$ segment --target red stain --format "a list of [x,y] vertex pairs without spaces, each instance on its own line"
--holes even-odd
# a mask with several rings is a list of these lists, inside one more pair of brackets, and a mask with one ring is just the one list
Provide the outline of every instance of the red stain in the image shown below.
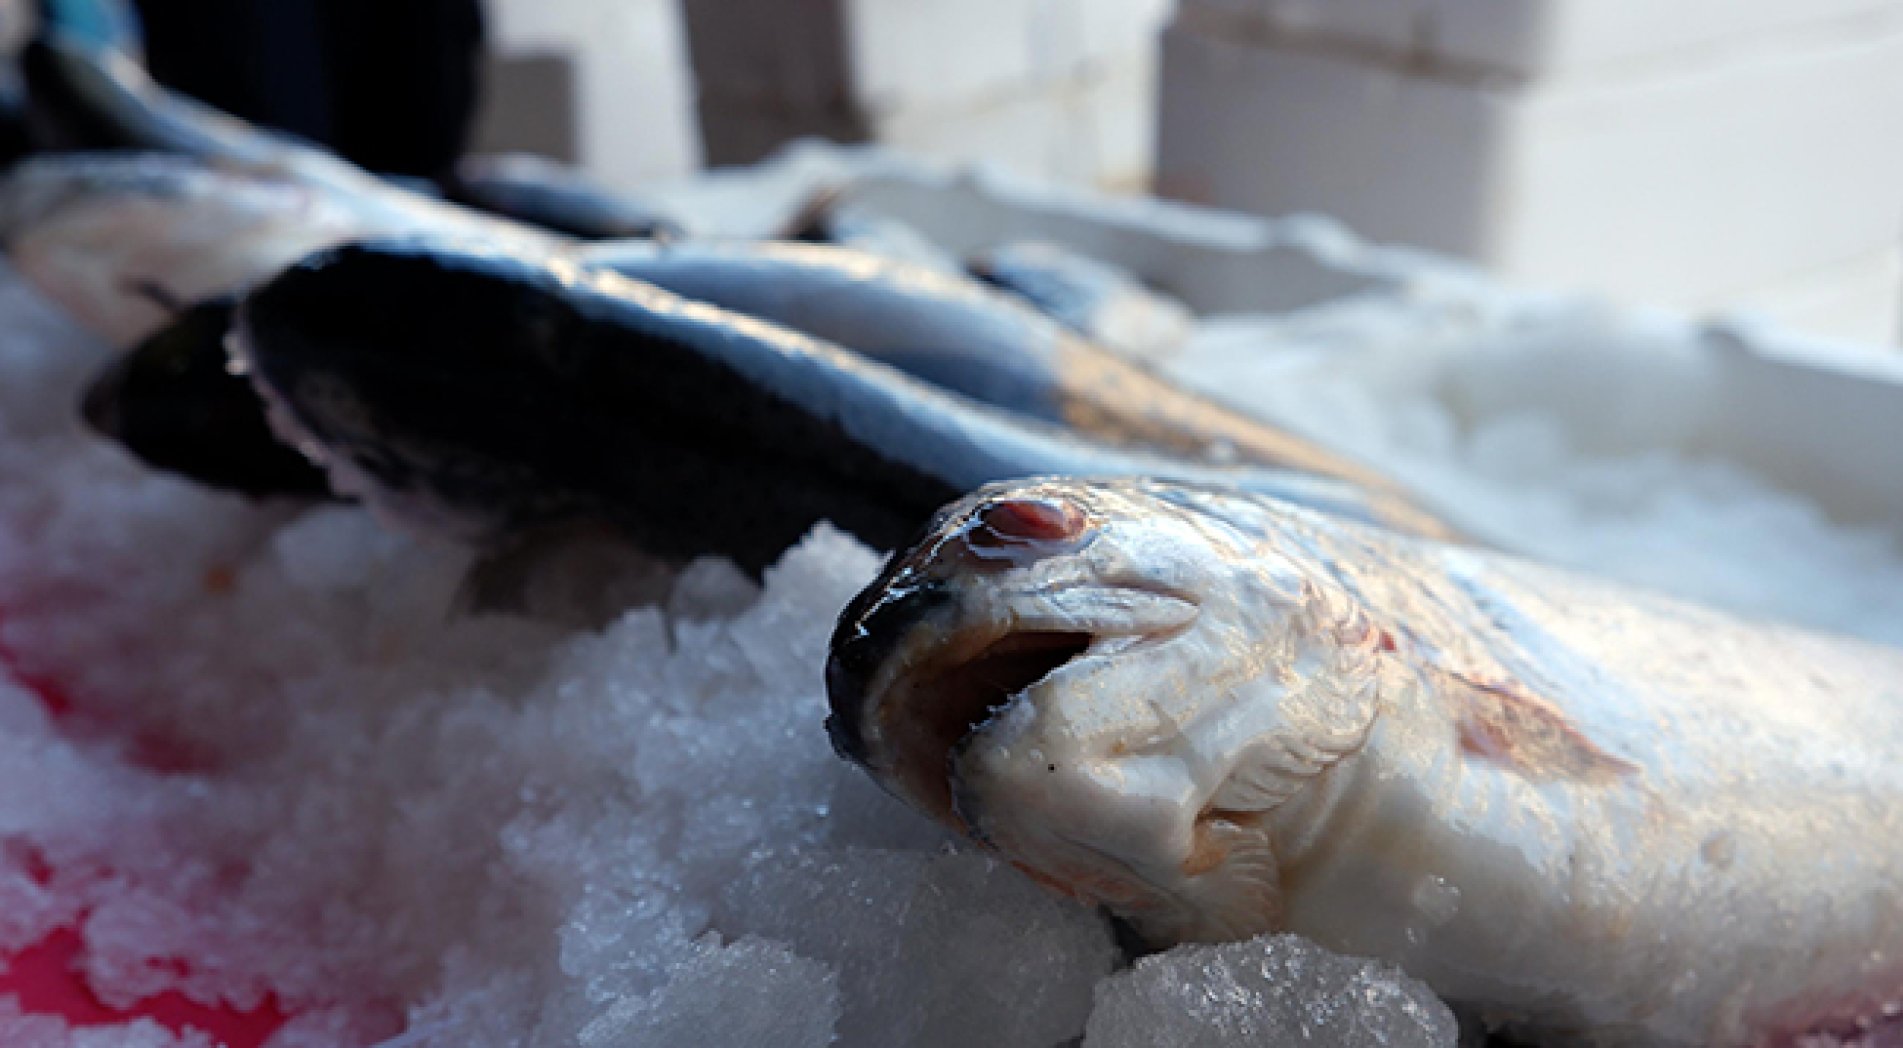
[[[62,927],[12,957],[0,957],[0,994],[14,995],[25,1013],[56,1015],[76,1026],[109,1026],[147,1018],[177,1033],[189,1028],[199,1029],[227,1048],[258,1048],[286,1022],[288,1017],[273,999],[250,1011],[202,1005],[172,990],[155,995],[122,1010],[108,1007],[91,992],[74,963],[84,945],[78,931]],[[36,694],[51,713],[58,717],[71,713],[74,704],[55,682],[20,672],[18,660],[4,645],[0,645],[0,674],[9,675]],[[157,741],[140,740],[141,756],[154,765],[191,764],[176,748],[169,751]],[[27,873],[42,885],[51,883],[53,872],[36,850],[28,850]]]
[[24,671],[13,652],[4,645],[0,645],[0,673],[11,677],[18,683],[36,695],[52,715],[58,716],[70,713],[73,708],[70,698],[56,682]]
[[0,973],[0,992],[15,995],[23,1012],[56,1015],[77,1026],[106,1026],[147,1018],[176,1033],[195,1027],[229,1048],[259,1048],[289,1017],[271,999],[249,1013],[197,1003],[172,990],[146,998],[124,1010],[107,1007],[90,991],[74,963],[83,946],[78,932],[63,927],[10,959],[6,970]]

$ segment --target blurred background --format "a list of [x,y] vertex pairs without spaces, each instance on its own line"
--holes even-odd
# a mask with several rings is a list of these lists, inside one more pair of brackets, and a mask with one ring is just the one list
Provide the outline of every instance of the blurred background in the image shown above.
[[[1895,345],[1903,325],[1903,0],[1293,0],[485,0],[144,0],[141,7],[154,75],[239,114],[311,135],[375,169],[426,173],[444,126],[405,111],[469,109],[465,142],[476,151],[530,151],[573,162],[612,186],[631,187],[713,166],[754,162],[800,136],[886,144],[930,159],[1001,166],[1029,176],[1119,192],[1140,192],[1268,215],[1321,212],[1378,241],[1429,248],[1477,261],[1510,281],[1697,313],[1748,311],[1828,338]],[[308,74],[300,62],[378,78],[321,114],[270,85]],[[459,81],[454,56],[478,56]],[[324,58],[295,41],[326,40]]]

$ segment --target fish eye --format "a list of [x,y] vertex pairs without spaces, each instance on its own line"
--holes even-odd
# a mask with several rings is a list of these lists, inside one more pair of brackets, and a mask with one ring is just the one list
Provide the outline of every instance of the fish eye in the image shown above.
[[979,512],[978,521],[984,531],[1004,540],[1051,542],[1073,539],[1082,534],[1088,523],[1085,512],[1070,500],[1052,497],[1033,498],[1006,498],[989,504]]

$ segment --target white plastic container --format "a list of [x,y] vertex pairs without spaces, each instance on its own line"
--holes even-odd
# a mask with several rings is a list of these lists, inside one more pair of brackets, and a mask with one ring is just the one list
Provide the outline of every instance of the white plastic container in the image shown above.
[[1069,181],[1134,187],[1147,181],[1153,136],[1155,36],[1168,8],[1167,0],[982,0],[952,4],[910,0],[848,0],[826,5],[787,4],[766,0],[687,0],[683,5],[697,84],[699,113],[709,161],[716,164],[754,161],[788,139],[814,134],[840,141],[879,141],[928,157],[1009,163],[1028,173]]
[[1834,335],[1894,339],[1903,305],[1903,280],[1870,290],[1903,236],[1903,6],[1892,0],[1659,5],[1627,0],[1350,0],[1340,4],[1275,0],[1188,0],[1165,36],[1156,186],[1165,195],[1268,214],[1314,211],[1333,215],[1375,238],[1460,254],[1517,281],[1591,291],[1631,302],[1698,311],[1752,304]]

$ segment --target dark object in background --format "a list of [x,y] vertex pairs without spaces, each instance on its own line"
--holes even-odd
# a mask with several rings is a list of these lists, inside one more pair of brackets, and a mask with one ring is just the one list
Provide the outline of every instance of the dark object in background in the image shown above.
[[156,80],[243,119],[288,131],[326,145],[353,162],[376,172],[432,177],[445,175],[464,150],[479,94],[478,73],[484,35],[479,0],[135,0],[143,24],[148,68]]
[[234,300],[226,298],[199,304],[180,314],[174,322],[111,364],[90,386],[83,401],[83,416],[96,431],[122,444],[152,467],[182,474],[218,488],[239,491],[252,496],[328,497],[330,492],[323,472],[271,434],[258,398],[245,378],[229,373],[223,343],[234,309]]

